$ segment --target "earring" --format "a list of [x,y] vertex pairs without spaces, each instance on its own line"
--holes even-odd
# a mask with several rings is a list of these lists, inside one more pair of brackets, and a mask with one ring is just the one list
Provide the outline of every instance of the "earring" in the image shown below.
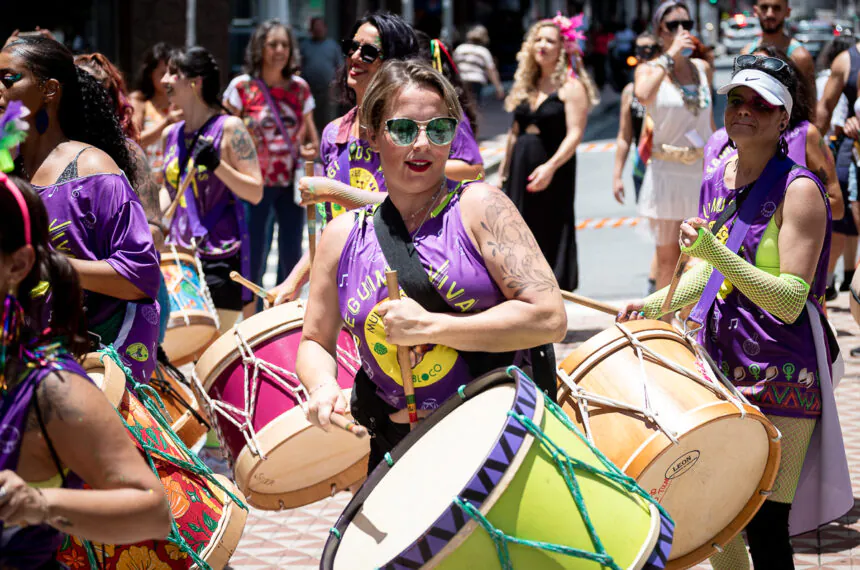
[[784,137],[781,136],[778,145],[778,152],[785,158],[788,154],[788,147],[787,142]]
[[728,140],[728,146],[732,148],[732,149],[736,149],[737,147],[735,142],[730,138]]
[[35,128],[39,134],[43,134],[47,131],[49,124],[49,118],[46,110],[43,106],[35,115]]
[[191,84],[192,87],[196,87],[196,82],[194,81],[192,81]]
[[[14,294],[14,290],[11,285],[4,301],[3,310],[3,326],[0,332],[0,393],[5,394],[8,388],[8,384],[5,373],[7,369],[7,362],[10,348],[13,344],[17,343],[20,335],[21,324],[24,319],[23,309]],[[18,358],[21,358],[21,348],[19,344],[19,351]]]

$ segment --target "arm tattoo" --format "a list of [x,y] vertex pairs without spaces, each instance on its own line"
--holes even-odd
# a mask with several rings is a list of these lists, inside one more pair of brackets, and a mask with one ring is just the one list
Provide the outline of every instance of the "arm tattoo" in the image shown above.
[[492,257],[500,256],[501,262],[502,278],[507,288],[514,291],[515,298],[531,287],[541,291],[555,291],[558,287],[556,280],[533,235],[512,203],[498,191],[493,191],[485,202],[486,207],[481,226],[488,235],[486,245],[490,247]]
[[822,167],[823,168],[819,168],[816,174],[824,187],[828,186],[829,181],[826,170]]
[[[37,388],[39,409],[46,428],[54,419],[64,422],[70,421],[75,418],[82,418],[83,412],[70,402],[69,382],[57,373],[51,373],[42,380]],[[37,401],[34,397],[33,406],[29,412],[25,431],[41,431],[35,407]]]
[[[834,158],[829,145],[825,140],[824,136],[822,136],[819,141],[819,145],[822,152],[828,164],[834,164]],[[826,183],[822,177],[822,182]]]
[[232,150],[236,157],[240,161],[252,161],[257,159],[257,153],[253,142],[250,136],[245,129],[237,126],[233,130],[230,142]]
[[160,220],[161,216],[159,200],[159,187],[152,175],[146,156],[142,149],[136,145],[129,145],[133,158],[133,167],[134,171],[131,179],[134,184],[134,189],[140,200],[148,220]]

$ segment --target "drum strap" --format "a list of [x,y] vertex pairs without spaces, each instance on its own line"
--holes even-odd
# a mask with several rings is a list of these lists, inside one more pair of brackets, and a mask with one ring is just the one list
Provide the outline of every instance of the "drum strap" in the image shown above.
[[[427,311],[440,313],[451,312],[451,308],[431,282],[420,260],[414,244],[404,222],[390,199],[386,198],[374,212],[374,230],[383,253],[390,267],[398,272],[399,283],[408,296],[415,300]],[[529,352],[534,380],[540,389],[546,392],[555,400],[556,389],[554,352],[551,344],[533,348]],[[494,369],[511,365],[515,361],[516,352],[496,353],[458,351],[469,367],[472,377],[476,378]]]

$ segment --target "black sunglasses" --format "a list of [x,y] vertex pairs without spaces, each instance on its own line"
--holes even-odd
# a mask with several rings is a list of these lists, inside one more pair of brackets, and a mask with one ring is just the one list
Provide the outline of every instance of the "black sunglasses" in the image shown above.
[[766,56],[759,56],[748,54],[739,56],[734,61],[732,76],[740,71],[746,69],[760,69],[772,75],[787,87],[793,79],[793,73],[788,63],[780,59]]
[[345,57],[350,58],[356,50],[360,52],[360,58],[364,63],[371,64],[378,58],[382,59],[382,52],[377,46],[370,44],[362,44],[350,38],[342,40],[342,50]]
[[672,33],[677,33],[678,29],[682,27],[685,31],[692,31],[694,24],[694,20],[671,20],[669,21],[665,21],[666,28]]
[[658,49],[657,44],[653,44],[649,45],[641,46],[636,46],[635,51],[635,56],[640,60],[652,58],[656,53]]

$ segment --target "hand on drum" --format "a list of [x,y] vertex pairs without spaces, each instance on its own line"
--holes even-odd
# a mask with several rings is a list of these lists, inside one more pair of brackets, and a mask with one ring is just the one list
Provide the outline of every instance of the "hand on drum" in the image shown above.
[[274,303],[270,306],[268,300],[264,300],[264,308],[266,309],[296,300],[299,296],[302,287],[296,287],[290,280],[286,280],[270,290],[269,293],[274,296]]
[[327,188],[328,178],[321,176],[315,176],[313,177],[302,177],[299,182],[299,188],[301,195],[301,205],[306,206],[327,201]]
[[394,345],[410,347],[432,343],[430,336],[430,328],[432,324],[433,313],[428,312],[415,301],[407,297],[400,300],[390,300],[382,302],[377,308],[377,312],[382,319],[387,341]]
[[643,312],[644,304],[643,300],[630,302],[626,305],[623,310],[616,315],[616,322],[625,322],[639,320],[643,320],[647,318]]
[[690,218],[682,223],[680,227],[680,232],[679,243],[682,248],[689,248],[694,244],[698,237],[698,229],[703,227],[707,229],[709,224],[700,218]]
[[5,470],[0,472],[0,519],[6,523],[25,526],[42,524],[47,521],[49,514],[49,507],[45,496],[37,489],[31,487],[13,471]]
[[320,427],[326,431],[330,431],[332,422],[331,417],[333,412],[344,416],[348,408],[348,404],[337,382],[331,379],[318,386],[310,391],[310,396],[306,411],[306,416],[310,423],[316,426]]

